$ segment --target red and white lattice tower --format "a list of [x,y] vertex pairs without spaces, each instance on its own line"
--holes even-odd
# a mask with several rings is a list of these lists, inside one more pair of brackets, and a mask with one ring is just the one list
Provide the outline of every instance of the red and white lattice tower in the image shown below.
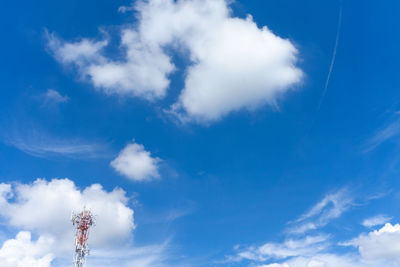
[[85,207],[82,212],[78,213],[72,213],[72,222],[75,227],[76,231],[75,238],[75,248],[74,263],[74,267],[86,267],[86,257],[89,253],[88,242],[89,237],[90,229],[94,224],[94,217],[90,210],[86,210]]

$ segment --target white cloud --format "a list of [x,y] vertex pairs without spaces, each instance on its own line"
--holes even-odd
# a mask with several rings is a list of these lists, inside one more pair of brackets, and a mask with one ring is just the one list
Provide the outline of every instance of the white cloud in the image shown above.
[[[346,242],[332,243],[333,235],[328,235],[306,236],[300,239],[287,239],[281,243],[268,242],[259,247],[251,247],[241,250],[236,246],[236,255],[228,257],[229,262],[247,260],[254,263],[249,266],[268,267],[358,267],[395,267],[400,266],[400,224],[394,224],[386,223],[382,228],[367,233],[363,233],[351,240]],[[339,200],[341,194],[336,193],[327,196],[310,210],[298,219],[297,221],[301,222],[318,215],[319,216],[329,203],[335,208],[335,204],[330,203]],[[378,225],[382,222],[381,218],[389,219],[387,217],[380,215],[364,221],[367,227],[372,227]],[[358,253],[351,250],[347,252],[334,252],[338,245],[344,247],[355,247],[358,251]],[[333,212],[333,214],[341,214],[341,212]],[[328,211],[327,214],[332,214],[332,211]],[[336,208],[341,205],[336,204]]]
[[[221,0],[150,0],[136,2],[132,8],[137,11],[138,26],[126,25],[121,32],[121,48],[124,59],[116,60],[104,56],[103,48],[108,44],[108,40],[100,41],[85,39],[75,43],[62,42],[53,36],[49,37],[49,45],[57,59],[64,64],[75,64],[78,68],[80,75],[89,79],[95,87],[107,93],[140,97],[150,100],[161,98],[165,96],[170,83],[169,75],[176,69],[167,50],[187,55],[190,61],[185,73],[185,85],[176,103],[171,106],[169,113],[175,114],[183,121],[193,120],[203,122],[215,121],[232,112],[244,109],[252,110],[266,104],[275,106],[279,97],[302,80],[302,72],[296,65],[298,51],[290,41],[279,37],[266,27],[259,28],[250,15],[245,19],[232,17],[227,1]],[[129,8],[123,7],[120,11],[127,11]]]
[[153,179],[161,177],[158,170],[160,159],[152,157],[150,152],[146,151],[143,145],[133,142],[132,144],[128,144],[120,153],[111,163],[111,165],[116,171],[132,180],[137,181],[144,181]]
[[31,240],[31,232],[19,232],[15,239],[10,239],[4,242],[0,250],[0,266],[5,267],[50,267],[54,256],[49,252],[49,248],[55,244],[53,239],[44,237],[40,237],[36,242]]
[[[90,253],[87,263],[88,267],[99,267],[114,266],[129,267],[133,266],[142,267],[166,267],[172,253],[169,248],[169,242],[138,247],[132,244],[132,235],[135,228],[133,215],[134,211],[128,206],[128,199],[125,192],[121,189],[117,188],[109,192],[105,190],[98,183],[80,190],[70,179],[55,179],[48,181],[38,179],[30,184],[8,184],[0,183],[0,222],[2,226],[20,230],[16,238],[7,240],[0,246],[0,267],[49,267],[54,266],[63,267],[71,266],[71,261],[74,250],[74,230],[70,219],[71,211],[79,211],[85,206],[94,213],[96,224],[91,231],[89,241]],[[32,240],[31,236],[38,236],[36,240]]]
[[400,224],[393,225],[387,222],[381,229],[373,231],[367,234],[363,234],[349,242],[349,244],[358,247],[359,252],[362,257],[367,260],[385,260],[396,266],[400,265]]
[[339,217],[346,211],[352,207],[353,203],[353,199],[345,189],[342,189],[334,193],[326,195],[322,200],[315,205],[306,213],[301,216],[295,221],[293,226],[288,229],[288,232],[294,234],[302,234],[307,232],[311,230],[315,230],[324,226],[328,224],[332,220]]
[[315,255],[309,256],[300,256],[289,259],[282,263],[273,263],[265,265],[260,265],[257,267],[321,267],[395,267],[393,266],[381,261],[377,261],[373,262],[364,260],[359,257],[359,255],[353,254],[331,254],[327,253],[325,254],[315,253]]
[[[395,267],[399,266],[399,237],[398,233],[400,229],[398,225],[393,226],[389,225],[384,229],[361,235],[347,244],[358,248],[360,253],[328,253],[327,251],[332,248],[327,243],[323,250],[314,249],[312,244],[309,246],[303,242],[304,247],[295,251],[297,253],[288,253],[282,254],[282,262],[278,263],[271,263],[257,266],[259,267],[346,267]],[[262,262],[269,261],[274,258],[268,257],[242,257],[241,259],[247,259],[256,262]],[[275,244],[275,247],[279,250],[284,244]],[[233,260],[241,260],[238,257]],[[386,236],[382,237],[383,232]],[[239,257],[242,255],[239,253]]]
[[366,262],[360,259],[358,255],[350,254],[344,254],[340,255],[336,254],[320,254],[316,253],[315,255],[308,257],[295,257],[286,261],[283,266],[294,267],[354,267],[390,267],[387,265],[378,265],[382,263],[374,263]]
[[8,199],[12,197],[13,196],[12,192],[12,188],[10,184],[6,184],[2,183],[0,185],[0,208],[5,205],[7,204]]
[[49,36],[49,45],[57,59],[64,64],[76,64],[80,73],[82,79],[89,78],[93,85],[107,94],[114,94],[141,97],[150,100],[164,97],[169,83],[167,76],[175,69],[169,58],[160,47],[154,46],[150,46],[141,42],[140,38],[135,31],[125,30],[121,34],[121,45],[125,51],[125,61],[115,61],[105,58],[101,53],[104,47],[108,44],[108,40],[102,41],[96,41],[85,39],[75,43],[64,43],[53,36]]
[[362,223],[363,226],[371,228],[372,227],[382,225],[386,223],[392,219],[393,218],[383,215],[376,215],[376,216],[369,218],[365,219]]
[[160,267],[171,266],[165,264],[167,244],[166,242],[165,244],[155,245],[136,248],[123,249],[115,250],[98,250],[93,252],[92,255],[93,259],[88,263],[88,267],[106,267],[110,266],[131,267],[133,266],[138,267]]
[[[261,246],[257,247],[251,247],[238,251],[237,256],[230,258],[235,261],[245,259],[253,261],[282,260],[293,258],[305,257],[310,259],[314,256],[322,253],[331,247],[330,236],[326,234],[306,235],[306,233],[312,230],[317,230],[327,225],[332,220],[339,217],[353,205],[353,199],[345,188],[336,192],[328,194],[320,201],[316,204],[307,212],[302,215],[294,222],[290,222],[291,226],[285,231],[286,235],[290,235],[295,234],[302,237],[287,237],[284,241],[279,243],[273,242],[268,242]],[[318,261],[314,260],[315,261],[310,263],[316,265]]]
[[274,263],[273,264],[261,265],[257,267],[290,267],[289,265],[285,263],[286,264],[282,264]]
[[83,68],[86,65],[90,63],[100,63],[105,61],[105,58],[99,54],[102,49],[108,44],[108,41],[104,41],[94,42],[85,38],[80,41],[75,43],[63,43],[52,35],[48,35],[49,47],[55,52],[54,56],[60,61],[65,64],[72,63],[77,64],[78,66]]
[[400,224],[393,225],[388,223],[380,229],[372,231],[366,234],[364,233],[343,245],[353,246],[358,248],[359,254],[323,254],[316,252],[312,255],[303,255],[289,259],[285,263],[292,267],[338,267],[336,266],[345,267],[395,267],[400,265]]
[[[36,241],[31,241],[31,232],[20,231],[15,239],[6,240],[0,248],[0,267],[46,267],[59,266],[66,267],[71,266],[71,259],[68,255],[72,255],[73,250],[72,245],[69,252],[62,258],[56,258],[52,252],[58,245],[53,238],[40,236]],[[167,258],[166,252],[168,243],[141,247],[123,247],[118,249],[114,248],[108,249],[95,249],[90,251],[87,262],[87,267],[106,267],[110,266],[131,267],[163,267],[172,266],[166,264],[165,261]]]
[[294,67],[297,52],[293,45],[288,41],[275,36],[266,26],[260,30],[250,16],[246,20],[227,18],[212,27],[203,35],[197,36],[198,40],[189,40],[189,44],[194,46],[190,48],[195,63],[188,70],[184,88],[177,103],[173,105],[172,110],[179,113],[186,119],[194,119],[200,121],[213,121],[217,120],[233,111],[244,109],[252,110],[265,104],[274,106],[278,98],[292,86],[301,80],[301,71]]
[[312,260],[308,263],[307,267],[325,267],[327,266],[326,262],[321,261],[317,260]]
[[57,105],[61,103],[65,103],[69,101],[69,97],[65,95],[65,96],[62,95],[57,91],[53,89],[48,89],[44,95],[43,93],[43,104],[47,106],[52,106]]
[[328,246],[328,242],[329,236],[323,235],[317,236],[308,236],[303,239],[288,239],[281,243],[267,243],[261,246],[256,248],[252,247],[238,253],[238,259],[244,259],[260,261],[265,261],[269,259],[285,259],[289,257],[302,256],[313,255],[324,250]]
[[[128,200],[123,190],[117,188],[110,192],[104,191],[100,184],[95,184],[80,191],[70,179],[55,179],[48,181],[39,179],[31,184],[17,184],[12,187],[3,184],[2,187],[6,187],[8,191],[8,197],[4,194],[0,194],[0,216],[4,218],[8,225],[20,229],[32,231],[40,236],[49,237],[53,238],[58,245],[52,251],[58,255],[65,255],[65,252],[71,251],[74,236],[73,229],[70,219],[71,211],[80,211],[84,205],[93,211],[96,216],[96,225],[93,229],[89,244],[94,248],[103,248],[120,242],[129,240],[132,230],[135,228],[133,216],[133,210],[127,206]],[[10,194],[15,195],[12,198]]]
[[[346,242],[333,243],[334,235],[323,235],[321,234],[313,236],[305,235],[309,228],[305,227],[306,231],[299,231],[295,233],[303,236],[303,238],[286,238],[282,243],[268,242],[261,246],[242,249],[238,246],[235,246],[235,256],[229,256],[227,262],[235,262],[245,260],[252,262],[249,266],[268,267],[362,267],[395,267],[400,266],[400,224],[394,224],[387,223],[381,229],[375,230],[368,233],[359,234],[358,237]],[[300,223],[300,227],[305,222],[315,225],[316,230],[320,227],[324,226],[329,223],[332,219],[337,218],[353,204],[353,201],[346,190],[341,190],[335,193],[329,194],[293,223]],[[378,215],[364,221],[365,226],[372,227],[380,224],[388,218],[382,215]],[[357,252],[350,250],[344,253],[343,246],[354,247],[359,251]],[[337,245],[342,247],[339,251]],[[293,233],[289,231],[285,235]]]

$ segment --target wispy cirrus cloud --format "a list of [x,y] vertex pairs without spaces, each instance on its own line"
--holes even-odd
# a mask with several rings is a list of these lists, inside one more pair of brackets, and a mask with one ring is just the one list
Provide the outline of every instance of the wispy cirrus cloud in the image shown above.
[[14,147],[23,152],[32,156],[45,158],[50,157],[55,157],[86,158],[98,158],[109,157],[110,152],[107,144],[99,142],[87,141],[80,138],[75,138],[57,137],[35,127],[34,127],[24,129],[23,131],[18,128],[15,128],[7,133],[3,133],[3,142],[8,145]]
[[43,101],[43,105],[48,106],[55,106],[59,104],[68,102],[70,99],[67,95],[63,95],[56,90],[53,89],[49,89],[41,96]]
[[[331,245],[331,235],[322,233],[318,233],[308,234],[309,231],[315,231],[327,225],[332,220],[339,217],[353,205],[353,198],[347,189],[343,188],[335,192],[327,194],[308,211],[294,221],[288,223],[290,226],[284,231],[285,237],[284,242],[268,242],[260,246],[253,246],[242,248],[236,246],[236,256],[228,256],[228,261],[237,261],[248,260],[257,262],[261,262],[277,260],[285,260],[296,257],[312,257],[317,254],[323,254]],[[281,266],[279,265],[270,265],[273,266]]]
[[385,215],[380,214],[366,219],[361,223],[361,224],[366,227],[371,228],[376,226],[383,225],[390,221],[393,218]]
[[272,259],[285,259],[289,257],[304,256],[309,256],[322,251],[328,246],[329,235],[317,235],[313,236],[307,236],[304,238],[296,239],[290,238],[281,243],[271,242],[265,243],[264,245],[257,247],[250,247],[244,250],[239,250],[237,256],[230,259],[233,261],[239,261],[244,259],[256,261],[266,261]]
[[315,230],[327,225],[330,221],[339,217],[353,206],[353,198],[347,189],[342,189],[338,191],[327,195],[320,201],[316,204],[307,212],[302,215],[296,220],[290,223],[291,225],[287,230],[288,233],[295,234],[303,234],[311,230]]
[[[235,246],[234,250],[236,252],[234,256],[227,256],[226,262],[236,262],[247,261],[251,263],[247,266],[268,267],[377,267],[395,267],[400,265],[400,247],[397,245],[400,241],[400,225],[387,223],[382,228],[374,230],[368,233],[357,234],[355,238],[344,242],[335,242],[335,235],[318,232],[310,236],[307,232],[313,229],[315,230],[328,224],[331,220],[339,217],[352,206],[354,197],[350,195],[349,191],[343,189],[333,193],[327,194],[322,200],[315,204],[312,208],[290,224],[299,224],[298,228],[293,228],[296,234],[294,237],[290,231],[283,232],[286,236],[282,242],[267,242],[260,246]],[[369,227],[374,227],[380,225],[385,220],[390,218],[380,215],[365,220],[364,224]],[[352,249],[347,252],[338,252],[337,248],[341,247],[342,251],[345,246],[356,248],[357,252]],[[308,227],[311,223],[314,227]],[[313,221],[305,223],[309,220]]]
[[85,157],[96,158],[105,156],[103,155],[104,148],[102,145],[93,143],[83,143],[80,141],[59,140],[54,139],[49,142],[49,140],[44,141],[36,140],[31,140],[29,141],[18,138],[11,141],[9,140],[7,143],[28,154],[33,156],[42,157],[54,156],[79,157]]
[[384,126],[376,131],[370,138],[368,138],[364,145],[363,152],[366,153],[371,152],[384,143],[395,138],[399,136],[400,132],[400,118],[395,118],[395,119],[388,123]]

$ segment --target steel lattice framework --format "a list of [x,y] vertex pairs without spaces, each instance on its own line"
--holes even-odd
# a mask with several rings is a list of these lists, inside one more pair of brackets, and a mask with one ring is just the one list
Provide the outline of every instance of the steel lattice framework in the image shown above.
[[89,253],[88,242],[90,232],[90,228],[94,225],[94,217],[90,210],[86,210],[85,207],[82,212],[78,213],[72,213],[72,222],[75,227],[76,231],[75,238],[75,249],[74,262],[74,267],[86,267],[86,257]]

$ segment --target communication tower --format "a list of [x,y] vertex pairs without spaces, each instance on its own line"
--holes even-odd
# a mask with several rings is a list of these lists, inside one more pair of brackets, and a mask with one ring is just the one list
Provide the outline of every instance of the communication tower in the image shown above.
[[91,227],[94,226],[94,217],[91,211],[84,208],[83,211],[79,213],[72,213],[72,217],[71,219],[74,226],[76,230],[75,237],[75,253],[73,262],[75,267],[86,267],[86,257],[89,253],[88,241]]

